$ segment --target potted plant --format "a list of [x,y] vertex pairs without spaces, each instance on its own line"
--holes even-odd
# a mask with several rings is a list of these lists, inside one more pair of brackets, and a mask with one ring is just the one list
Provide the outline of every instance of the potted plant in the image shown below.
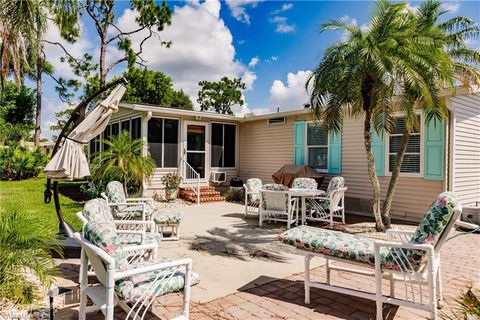
[[173,202],[177,197],[180,183],[182,179],[178,172],[170,172],[162,177],[161,180],[165,187],[165,194],[166,198],[169,202]]

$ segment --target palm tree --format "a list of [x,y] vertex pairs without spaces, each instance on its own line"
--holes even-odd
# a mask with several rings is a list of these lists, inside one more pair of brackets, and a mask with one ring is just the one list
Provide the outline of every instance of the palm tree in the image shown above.
[[[439,98],[439,89],[444,88],[454,88],[455,80],[470,88],[480,85],[480,74],[478,68],[480,64],[480,52],[468,47],[466,41],[470,39],[477,39],[480,35],[480,30],[471,19],[463,17],[456,17],[439,24],[438,20],[446,12],[441,10],[441,1],[424,1],[414,13],[417,20],[417,31],[433,40],[431,49],[426,52],[422,60],[423,65],[428,68],[423,71],[425,88],[412,86],[412,82],[406,81],[405,71],[400,67],[396,75],[400,89],[396,94],[405,119],[405,126],[389,184],[382,211],[382,220],[386,227],[390,228],[390,211],[397,181],[410,135],[413,130],[419,128],[418,118],[414,109],[423,109],[427,120],[434,118],[441,121],[448,117],[444,99]],[[425,59],[429,60],[425,64]]]
[[[397,180],[410,134],[419,125],[415,110],[422,107],[428,121],[433,118],[443,119],[447,113],[444,103],[439,94],[440,86],[452,87],[457,76],[461,74],[461,79],[473,80],[479,72],[468,63],[480,55],[468,49],[458,41],[463,36],[473,36],[476,28],[473,22],[465,18],[455,18],[439,25],[437,19],[441,16],[440,3],[436,1],[425,1],[416,12],[408,10],[406,3],[392,3],[388,1],[377,1],[368,28],[363,28],[333,20],[323,25],[321,31],[332,29],[343,29],[349,34],[348,39],[332,46],[327,49],[322,60],[307,83],[307,88],[312,88],[311,102],[318,119],[322,120],[327,131],[340,132],[343,122],[343,108],[347,107],[347,114],[356,117],[364,116],[364,142],[367,155],[368,171],[373,188],[373,209],[378,231],[390,227],[389,213]],[[373,129],[379,134],[391,132],[395,124],[393,110],[401,110],[405,118],[406,125],[392,175],[383,209],[381,208],[380,185],[375,170],[375,164],[372,149],[371,136]]]
[[[0,0],[0,23],[2,27],[2,45],[0,53],[2,77],[9,72],[11,64],[16,77],[17,82],[23,78],[23,74],[26,70],[31,76],[35,78],[37,87],[37,100],[36,119],[34,139],[35,145],[38,145],[40,141],[40,132],[42,105],[42,75],[45,69],[46,62],[43,50],[45,38],[44,38],[47,27],[47,20],[51,19],[59,28],[62,37],[68,41],[73,42],[79,34],[77,23],[79,12],[79,2],[75,0],[26,0],[20,1]],[[25,56],[25,51],[28,51],[35,66],[35,71],[30,70],[26,61]],[[16,54],[7,54],[10,52],[19,52]],[[27,67],[21,68],[22,64]]]
[[142,156],[142,151],[144,147],[144,142],[140,139],[133,140],[125,130],[119,135],[108,140],[100,140],[104,145],[106,150],[99,152],[95,154],[92,163],[92,175],[94,182],[101,182],[113,175],[119,171],[125,192],[128,193],[128,186],[131,182],[141,186],[144,180],[149,178],[154,172],[155,168],[155,164],[153,160],[150,156]]
[[0,299],[6,299],[13,303],[26,304],[32,303],[38,296],[38,289],[26,274],[32,274],[36,276],[43,287],[48,288],[51,283],[51,275],[55,274],[55,263],[50,253],[52,250],[60,254],[60,249],[58,241],[52,237],[52,233],[43,226],[38,218],[35,214],[26,212],[20,210],[21,204],[14,205],[0,208]]

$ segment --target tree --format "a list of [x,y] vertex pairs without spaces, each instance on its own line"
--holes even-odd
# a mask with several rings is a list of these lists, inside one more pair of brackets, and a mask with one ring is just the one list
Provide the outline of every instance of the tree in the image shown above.
[[154,172],[156,166],[153,160],[150,156],[142,156],[142,152],[144,145],[143,139],[133,140],[127,131],[122,131],[118,136],[112,137],[108,140],[102,140],[101,142],[108,146],[108,150],[95,153],[92,163],[92,178],[95,185],[97,181],[102,182],[104,177],[115,175],[118,171],[127,194],[129,183],[141,185],[145,178],[149,178]]
[[182,89],[178,91],[174,91],[170,105],[173,108],[189,110],[193,110],[193,104],[189,96],[184,93]]
[[[442,10],[440,1],[426,1],[421,3],[416,11],[417,29],[429,30],[427,34],[433,39],[438,39],[434,46],[425,55],[424,59],[430,59],[431,70],[424,73],[425,84],[423,88],[414,86],[408,81],[401,81],[401,105],[405,119],[404,130],[390,180],[382,211],[382,219],[386,227],[390,227],[390,211],[398,177],[412,131],[421,127],[414,109],[419,108],[424,109],[427,120],[434,117],[439,120],[446,119],[447,113],[444,99],[439,98],[439,92],[440,86],[453,88],[456,80],[470,89],[480,84],[480,73],[478,67],[480,63],[480,53],[476,50],[467,47],[467,40],[479,38],[480,30],[473,21],[465,17],[456,17],[440,23],[439,19],[446,12]],[[409,76],[405,69],[400,68],[396,78],[405,79]],[[424,93],[430,89],[430,94]],[[427,33],[423,30],[422,35]],[[435,67],[433,65],[441,63]]]
[[218,113],[233,115],[231,108],[234,104],[238,104],[242,106],[244,102],[242,98],[242,92],[246,87],[245,83],[241,82],[241,78],[235,78],[232,80],[227,77],[223,77],[219,82],[202,81],[198,83],[202,88],[198,93],[198,97],[197,101],[200,105],[202,111],[209,110],[213,110]]
[[[16,48],[22,49],[22,54],[12,55],[7,55],[8,61],[2,61],[2,70],[5,75],[10,69],[10,65],[14,65],[14,69],[17,79],[22,79],[24,70],[28,70],[30,74],[36,81],[36,115],[34,141],[36,146],[40,143],[42,102],[42,74],[46,71],[59,85],[58,90],[61,96],[66,92],[68,86],[79,86],[78,82],[53,78],[53,67],[45,60],[44,45],[48,41],[44,38],[48,19],[52,19],[59,28],[61,36],[69,42],[74,42],[80,33],[77,24],[79,10],[78,1],[72,0],[32,0],[16,1],[0,0],[0,21],[3,28],[3,37],[14,41],[15,47],[9,46],[9,42],[2,41],[2,51],[9,52]],[[35,65],[35,70],[20,67],[27,64],[23,50],[29,51],[30,55],[29,59],[32,65]],[[59,43],[53,43],[64,49]],[[84,58],[88,60],[89,56],[87,54]]]
[[6,82],[3,87],[3,89],[0,93],[0,117],[2,117],[5,122],[15,125],[27,125],[33,128],[35,107],[36,100],[35,99],[35,91],[22,85],[18,91],[16,84],[12,82]]
[[123,77],[128,81],[127,89],[123,98],[124,101],[137,102],[166,106],[170,104],[172,100],[174,92],[172,84],[172,79],[159,71],[143,69],[133,67],[123,73]]
[[[428,118],[441,115],[437,89],[434,84],[433,75],[448,74],[450,67],[448,56],[443,50],[445,43],[444,39],[426,23],[419,23],[421,12],[416,15],[409,11],[406,3],[392,3],[388,1],[376,1],[367,31],[341,21],[332,20],[322,26],[320,31],[343,29],[349,34],[348,39],[337,43],[327,48],[322,59],[307,83],[307,88],[312,87],[311,102],[318,119],[323,120],[323,125],[328,132],[340,132],[343,124],[344,106],[348,109],[347,113],[354,117],[364,117],[364,142],[367,158],[369,178],[373,188],[373,212],[375,217],[377,230],[383,231],[390,224],[382,213],[380,187],[375,168],[375,163],[372,148],[372,131],[382,134],[383,130],[390,132],[394,125],[393,110],[397,107],[409,106],[406,110],[410,110],[410,93],[422,93],[421,99],[427,107]],[[398,88],[403,88],[398,98]]]
[[[162,31],[166,25],[171,24],[171,11],[167,4],[163,1],[157,5],[154,0],[131,0],[131,8],[137,11],[139,15],[135,20],[138,25],[137,28],[128,31],[120,29],[114,22],[115,18],[114,10],[115,2],[111,0],[93,1],[95,0],[87,0],[83,6],[84,10],[91,19],[97,33],[100,39],[99,58],[98,86],[105,85],[108,73],[116,66],[122,63],[127,63],[130,68],[136,64],[143,65],[144,61],[141,56],[143,51],[143,47],[146,41],[154,36],[160,39],[158,32]],[[117,60],[107,65],[106,53],[109,46],[115,46],[122,51],[123,56]],[[131,37],[146,34],[140,43],[138,50],[132,49]],[[162,44],[168,47],[172,44],[167,41],[161,41]]]

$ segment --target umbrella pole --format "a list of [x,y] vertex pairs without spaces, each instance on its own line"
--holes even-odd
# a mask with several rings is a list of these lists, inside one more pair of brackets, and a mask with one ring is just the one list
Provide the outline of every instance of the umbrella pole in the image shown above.
[[[53,187],[50,178],[47,179],[46,189],[44,193],[44,203],[51,203],[52,193],[51,189],[53,189],[53,195],[56,213],[59,221],[59,230],[58,235],[62,237],[66,237],[64,243],[64,256],[67,258],[74,258],[79,257],[80,253],[79,247],[77,248],[77,243],[72,239],[74,230],[65,220],[60,206],[58,187],[58,181],[53,181]],[[120,83],[127,84],[126,79],[122,78],[104,86],[87,98],[82,101],[73,111],[71,116],[63,128],[58,138],[52,151],[52,157],[56,154],[60,146],[60,142],[65,139],[68,135],[75,127],[71,127],[72,123],[76,125],[82,121],[85,117],[87,105],[96,98],[112,87]]]

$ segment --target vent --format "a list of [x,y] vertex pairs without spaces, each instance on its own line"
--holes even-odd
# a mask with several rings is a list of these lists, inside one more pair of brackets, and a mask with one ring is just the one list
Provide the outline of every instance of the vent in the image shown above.
[[218,183],[222,182],[226,182],[226,173],[224,172],[212,172],[212,182]]
[[275,118],[271,118],[267,120],[267,124],[270,125],[276,125],[285,124],[286,120],[285,121],[285,117],[279,117]]

